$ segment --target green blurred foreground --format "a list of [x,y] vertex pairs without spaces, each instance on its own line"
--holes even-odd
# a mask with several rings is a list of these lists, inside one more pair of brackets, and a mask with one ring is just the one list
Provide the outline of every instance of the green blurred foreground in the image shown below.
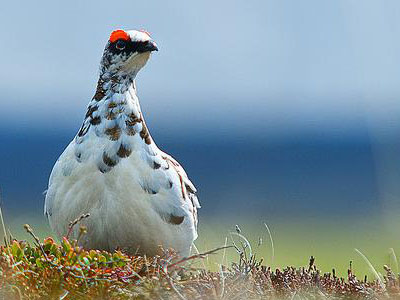
[[[227,239],[227,245],[232,245],[232,237],[236,243],[240,245],[240,239],[235,235],[230,235],[230,232],[236,232],[235,225],[238,224],[242,234],[248,239],[257,258],[264,258],[263,264],[274,268],[290,266],[298,267],[307,265],[310,257],[314,256],[319,269],[323,272],[331,272],[334,267],[338,276],[346,276],[351,260],[353,272],[360,278],[367,274],[369,280],[375,279],[374,274],[366,262],[354,249],[358,249],[367,257],[378,273],[384,273],[383,265],[389,265],[394,272],[398,273],[396,254],[400,256],[400,221],[395,217],[376,217],[367,216],[357,219],[352,218],[320,219],[314,217],[298,219],[291,217],[284,219],[265,220],[271,231],[274,244],[274,257],[272,261],[272,253],[271,244],[268,233],[262,221],[224,219],[217,220],[201,218],[199,226],[199,237],[195,243],[200,252],[223,246]],[[17,240],[32,240],[23,228],[23,224],[27,223],[31,225],[38,236],[44,238],[52,235],[44,217],[40,219],[32,216],[20,216],[12,217],[5,215],[6,226]],[[203,260],[201,266],[213,270],[218,270],[218,264],[222,263],[224,253],[220,252]],[[233,261],[237,261],[237,253],[233,248],[225,251],[224,264],[228,265]]]
[[239,246],[236,261],[227,266],[220,266],[219,270],[214,272],[204,268],[195,268],[192,263],[221,249],[221,248],[184,258],[177,256],[172,250],[160,249],[160,254],[154,257],[129,256],[119,251],[110,252],[95,250],[88,251],[77,246],[77,240],[68,240],[64,238],[59,244],[50,238],[41,240],[33,234],[29,225],[24,225],[34,239],[33,243],[14,240],[7,242],[6,246],[0,246],[0,298],[5,299],[111,299],[119,300],[136,299],[269,299],[397,299],[400,294],[400,279],[386,265],[384,278],[377,280],[358,279],[350,268],[346,277],[338,277],[336,272],[322,273],[311,257],[308,264],[300,268],[288,267],[288,268],[272,270],[250,253],[250,246],[245,247]]

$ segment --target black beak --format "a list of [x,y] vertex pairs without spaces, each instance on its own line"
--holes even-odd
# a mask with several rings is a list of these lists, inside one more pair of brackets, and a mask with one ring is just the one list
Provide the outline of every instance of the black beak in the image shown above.
[[142,53],[147,52],[158,51],[158,48],[155,42],[151,40],[143,42],[142,42],[138,45],[137,52]]

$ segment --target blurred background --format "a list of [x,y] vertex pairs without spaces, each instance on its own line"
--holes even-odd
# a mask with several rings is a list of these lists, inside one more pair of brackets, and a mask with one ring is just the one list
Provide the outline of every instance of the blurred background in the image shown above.
[[[366,265],[353,250],[358,247],[380,271],[383,263],[393,263],[393,251],[400,253],[400,53],[400,2],[394,0],[280,1],[173,1],[152,3],[143,1],[46,1],[39,2],[3,2],[1,11],[0,82],[0,184],[3,210],[9,230],[20,239],[29,238],[22,230],[22,224],[30,222],[42,237],[51,234],[43,214],[44,192],[53,164],[79,129],[97,82],[99,60],[110,33],[114,29],[146,29],[158,43],[160,49],[137,77],[139,97],[149,128],[157,144],[181,162],[198,188],[201,202],[198,248],[202,250],[222,245],[236,223],[253,242],[264,236],[264,243],[258,251],[273,266],[306,265],[311,254],[326,272],[333,267],[344,273],[351,259],[356,272],[369,274]],[[275,259],[271,261],[271,252],[264,223],[269,224],[275,243]]]

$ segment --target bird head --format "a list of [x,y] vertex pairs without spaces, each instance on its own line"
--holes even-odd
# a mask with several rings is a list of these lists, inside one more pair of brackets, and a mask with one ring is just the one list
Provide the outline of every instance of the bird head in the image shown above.
[[112,76],[118,75],[125,76],[135,76],[138,72],[147,62],[150,56],[151,52],[159,50],[156,44],[151,38],[149,33],[145,31],[129,30],[130,31],[118,30],[114,30],[111,34],[104,51],[101,66],[101,73],[108,73]]

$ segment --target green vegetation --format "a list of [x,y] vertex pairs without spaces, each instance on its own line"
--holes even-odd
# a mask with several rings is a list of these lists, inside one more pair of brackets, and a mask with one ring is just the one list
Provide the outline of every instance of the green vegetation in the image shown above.
[[[248,217],[222,218],[206,218],[200,215],[199,236],[195,243],[201,253],[225,244],[226,237],[231,244],[230,232],[235,230],[235,224],[239,224],[243,233],[254,246],[254,250],[259,258],[264,257],[264,263],[274,269],[289,266],[300,266],[307,265],[310,255],[316,257],[319,267],[322,271],[327,272],[335,268],[338,276],[346,277],[350,260],[353,262],[353,270],[357,275],[362,277],[366,274],[370,279],[374,276],[367,264],[354,249],[358,249],[368,257],[378,272],[384,272],[382,265],[389,265],[395,272],[399,272],[393,253],[400,253],[400,238],[398,234],[398,228],[400,228],[400,220],[397,215],[392,217],[386,215],[381,217],[376,216],[348,217],[343,216],[335,218],[322,217],[296,218],[292,216],[285,218],[266,219],[271,231],[274,242],[275,253],[272,261],[272,251],[263,219],[252,220]],[[44,217],[38,217],[41,213],[18,215],[7,212],[6,217],[7,236],[11,235],[18,239],[29,239],[29,237],[21,224],[30,223],[35,229],[35,233],[42,239],[52,235],[51,230],[48,226]],[[222,253],[220,252],[208,257],[198,265],[203,266],[203,262],[207,269],[217,271],[222,261]],[[228,265],[237,260],[237,252],[230,248],[225,254],[224,264]],[[0,230],[0,240],[3,240],[2,230]],[[264,241],[258,246],[259,237]]]
[[[129,256],[119,251],[112,253],[93,250],[88,251],[78,246],[77,241],[64,238],[59,244],[50,237],[40,241],[28,224],[24,228],[33,238],[33,243],[12,239],[5,239],[5,245],[0,247],[0,296],[6,299],[159,299],[296,299],[365,299],[392,299],[400,296],[400,281],[389,267],[385,265],[385,276],[381,277],[376,273],[376,279],[368,281],[366,276],[359,280],[355,275],[351,263],[345,277],[340,279],[335,270],[325,274],[318,269],[312,256],[307,265],[299,268],[290,267],[274,270],[264,264],[262,259],[258,259],[254,249],[262,244],[261,240],[253,247],[241,233],[238,227],[225,242],[230,245],[186,258],[180,258],[171,250],[160,249],[160,255],[156,257]],[[225,254],[230,251],[236,254],[236,259],[229,267],[219,264],[217,271],[209,271],[207,267],[201,265],[207,257],[219,252],[223,256],[221,262],[225,261]]]

